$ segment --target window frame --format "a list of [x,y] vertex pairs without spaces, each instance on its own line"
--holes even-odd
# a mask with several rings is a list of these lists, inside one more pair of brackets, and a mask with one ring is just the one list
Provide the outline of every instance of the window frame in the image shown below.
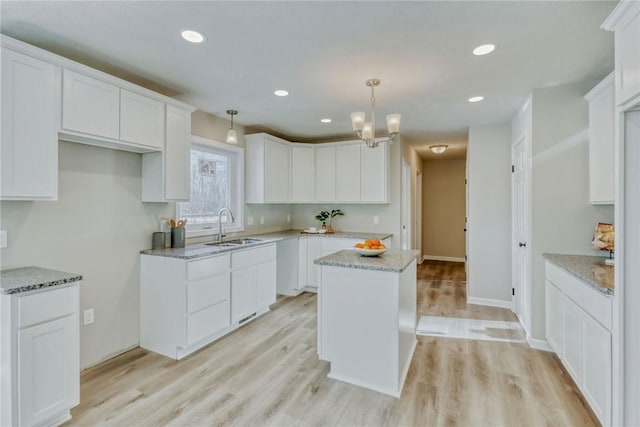
[[[232,232],[239,232],[244,231],[244,181],[245,177],[244,170],[244,148],[228,144],[203,137],[191,135],[190,139],[189,160],[189,195],[191,195],[191,150],[195,148],[211,149],[223,152],[230,156],[231,182],[231,206],[229,206],[235,218],[235,222],[232,224],[223,223],[223,230],[225,233]],[[186,237],[199,237],[217,235],[219,227],[218,222],[203,224],[191,224],[187,223],[186,230]],[[180,209],[179,202],[175,204],[175,217],[179,220]]]

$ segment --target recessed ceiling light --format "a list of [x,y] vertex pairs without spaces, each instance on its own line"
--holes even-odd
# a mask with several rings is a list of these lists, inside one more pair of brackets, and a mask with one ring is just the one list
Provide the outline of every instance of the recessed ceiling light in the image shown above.
[[196,31],[192,30],[185,30],[181,32],[181,34],[182,38],[187,41],[191,43],[203,43],[205,40],[205,36],[202,34]]
[[483,96],[475,96],[468,99],[468,102],[472,103],[479,102],[485,99],[484,98]]
[[283,96],[288,96],[289,92],[285,90],[277,90],[273,92],[276,96],[285,97]]
[[320,120],[322,121],[320,122],[325,123],[331,123],[332,121],[332,119],[326,118]]
[[496,47],[495,45],[491,44],[486,44],[477,47],[473,50],[473,54],[479,56],[488,54],[494,51]]

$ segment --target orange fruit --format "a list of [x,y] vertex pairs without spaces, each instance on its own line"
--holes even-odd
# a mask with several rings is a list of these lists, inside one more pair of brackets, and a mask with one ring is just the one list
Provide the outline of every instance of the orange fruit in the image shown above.
[[386,246],[384,244],[380,244],[379,247],[381,249],[386,249]]
[[362,243],[358,243],[354,246],[357,248],[363,248],[364,246],[364,244]]

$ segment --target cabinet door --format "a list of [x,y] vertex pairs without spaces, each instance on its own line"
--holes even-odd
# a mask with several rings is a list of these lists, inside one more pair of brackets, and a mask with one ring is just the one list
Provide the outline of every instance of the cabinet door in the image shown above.
[[298,254],[298,289],[302,289],[308,285],[308,278],[307,280],[308,272],[308,243],[310,239],[306,237],[302,237],[299,239]]
[[361,147],[361,201],[366,202],[387,203],[387,143],[380,143],[379,147],[371,148],[364,146]]
[[546,301],[546,338],[548,343],[558,356],[562,359],[564,352],[562,345],[563,341],[564,326],[563,325],[564,309],[563,304],[564,296],[554,285],[547,281],[545,297]]
[[276,302],[276,286],[277,264],[276,260],[267,262],[257,265],[257,275],[256,273],[257,283],[256,285],[257,289],[257,299],[256,308],[263,308]]
[[640,93],[640,5],[635,4],[621,20],[615,33],[616,85],[616,100],[619,105],[629,100]]
[[564,361],[567,369],[573,378],[576,384],[580,385],[582,381],[583,365],[583,345],[582,341],[583,313],[582,309],[570,299],[563,296],[564,300],[564,342],[563,346],[564,350]]
[[59,68],[33,58],[2,48],[1,75],[2,104],[1,108],[2,120],[0,147],[1,177],[0,198],[7,200],[20,200],[57,199],[58,155],[58,143],[60,80],[60,72]]
[[77,314],[65,317],[18,331],[18,386],[19,396],[18,403],[19,425],[33,425],[41,422],[48,418],[73,407],[79,403],[79,352],[78,321]]
[[314,260],[322,256],[322,244],[320,238],[309,238],[307,241],[307,284],[306,286],[313,289],[317,289],[319,287],[318,278],[318,266],[314,264]]
[[256,267],[252,267],[232,272],[231,287],[231,316],[232,324],[255,312],[256,304]]
[[64,70],[62,103],[63,107],[62,122],[62,127],[67,130],[115,139],[119,139],[119,111],[120,105],[119,96],[120,88],[68,70]]
[[266,138],[264,144],[264,201],[274,203],[288,203],[290,189],[289,185],[290,179],[290,147],[286,144]]
[[291,202],[301,202],[299,203],[312,202],[315,200],[315,151],[314,147],[305,147],[295,146],[291,148]]
[[360,168],[360,144],[353,144],[349,145],[336,146],[336,200],[340,202],[360,202],[361,173]]
[[584,359],[584,372],[583,385],[582,389],[593,410],[603,425],[609,425],[611,422],[611,368],[612,364],[611,357],[611,334],[601,325],[585,313],[583,317],[584,324],[582,346],[583,344],[582,352]]
[[614,126],[614,116],[615,100],[613,81],[589,102],[589,190],[591,204],[614,204],[614,141],[615,137]]
[[165,123],[165,104],[144,96],[121,89],[120,94],[120,140],[144,145],[156,148],[160,150],[164,149]]
[[190,197],[190,145],[191,123],[191,116],[190,112],[180,109],[171,105],[166,105],[166,144],[164,154],[165,199],[173,201],[188,201]]
[[336,202],[336,190],[335,186],[336,180],[336,161],[335,157],[336,153],[336,147],[332,146],[327,147],[319,147],[315,148],[316,165],[315,170],[315,198],[317,202]]

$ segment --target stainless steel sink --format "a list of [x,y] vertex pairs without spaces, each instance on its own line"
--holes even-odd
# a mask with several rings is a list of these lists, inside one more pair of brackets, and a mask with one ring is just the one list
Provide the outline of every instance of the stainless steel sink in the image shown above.
[[237,238],[239,239],[234,239],[226,241],[221,242],[217,242],[205,243],[205,245],[215,246],[230,247],[246,245],[255,243],[262,242],[262,239],[250,238]]

